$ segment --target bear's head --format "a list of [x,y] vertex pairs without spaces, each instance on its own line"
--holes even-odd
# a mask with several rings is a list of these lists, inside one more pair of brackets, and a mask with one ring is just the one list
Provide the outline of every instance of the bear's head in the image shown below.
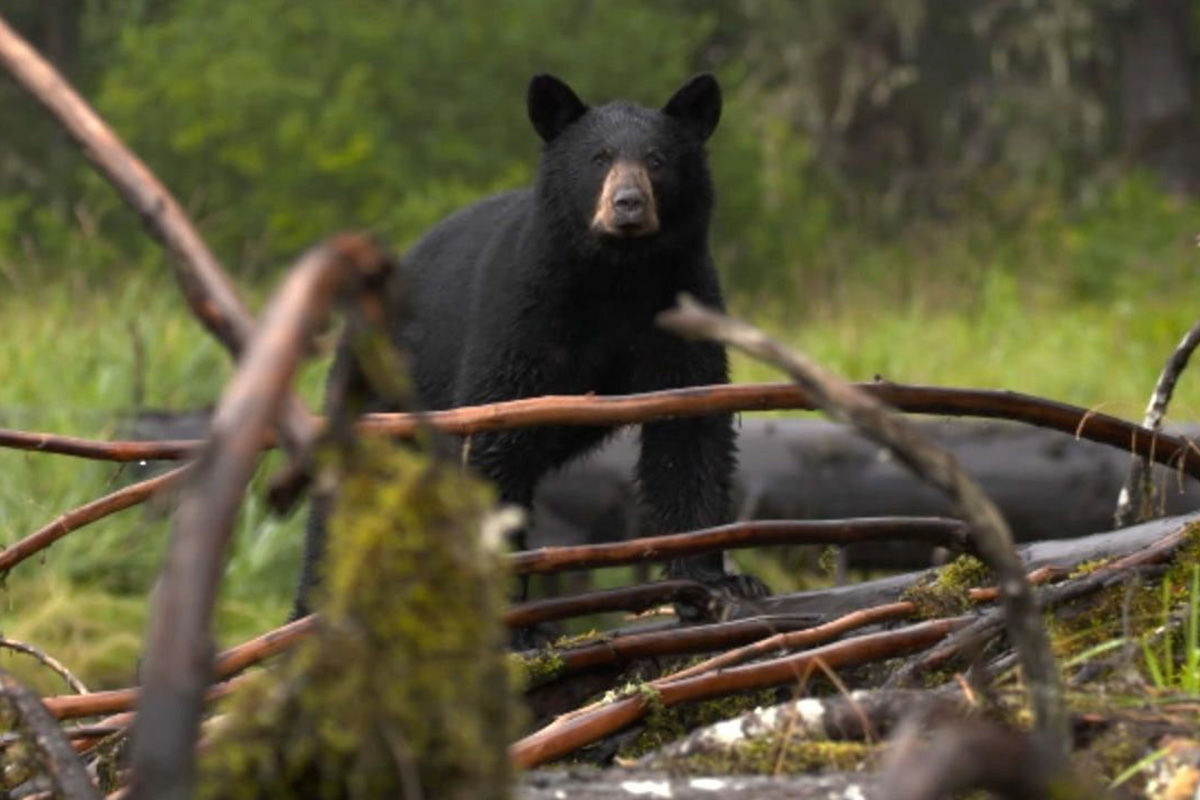
[[544,143],[538,186],[539,199],[561,227],[566,227],[578,242],[580,234],[602,246],[625,248],[706,239],[713,194],[704,145],[718,123],[721,110],[721,91],[711,74],[701,74],[687,81],[660,110],[620,101],[590,108],[562,81],[548,74],[533,77],[527,96],[529,118]]

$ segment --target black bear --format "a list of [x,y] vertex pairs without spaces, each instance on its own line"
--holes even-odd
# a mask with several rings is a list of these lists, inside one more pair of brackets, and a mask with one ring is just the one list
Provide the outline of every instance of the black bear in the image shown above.
[[[721,92],[713,76],[705,74],[690,79],[659,111],[622,101],[589,108],[566,84],[549,75],[534,76],[527,91],[528,115],[544,144],[535,186],[489,197],[450,216],[427,233],[403,259],[397,286],[405,310],[389,335],[411,356],[418,401],[431,410],[550,394],[622,394],[728,381],[724,349],[711,343],[685,341],[656,327],[655,317],[685,291],[709,306],[721,307],[722,296],[707,244],[713,191],[704,145],[721,116]],[[728,521],[735,443],[729,415],[647,422],[642,428],[637,475],[651,533],[687,531]],[[563,425],[474,435],[465,445],[469,464],[498,485],[502,500],[530,507],[538,479],[598,445],[612,429]],[[763,586],[751,577],[726,575],[720,553],[672,561],[667,574],[696,578],[743,595],[760,595]],[[318,513],[310,526],[296,614],[302,613],[324,542]]]

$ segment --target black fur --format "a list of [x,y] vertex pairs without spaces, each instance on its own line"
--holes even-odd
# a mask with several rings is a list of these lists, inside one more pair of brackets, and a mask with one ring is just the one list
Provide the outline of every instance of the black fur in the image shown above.
[[[720,118],[720,88],[709,74],[693,78],[659,111],[620,101],[589,109],[562,81],[544,75],[533,78],[528,91],[529,118],[545,142],[535,186],[487,198],[450,216],[427,233],[406,256],[397,287],[412,315],[390,331],[395,342],[412,353],[416,393],[426,408],[439,409],[549,394],[620,394],[728,381],[726,357],[719,345],[682,340],[655,327],[654,318],[684,291],[717,308],[723,301],[707,245],[713,192],[704,145]],[[648,423],[642,427],[638,476],[651,532],[675,532],[723,523],[729,520],[731,475],[735,465],[734,437],[728,415]],[[612,430],[608,428],[562,426],[474,435],[469,442],[469,464],[498,484],[502,500],[529,507],[539,478],[599,444]],[[642,164],[650,175],[661,225],[657,233],[636,237],[601,235],[589,227],[607,169],[617,158]],[[671,562],[667,574],[720,582],[726,580],[720,553]],[[313,515],[297,612],[304,612],[303,594],[312,583],[323,540],[319,514]],[[733,580],[734,589],[757,584]]]

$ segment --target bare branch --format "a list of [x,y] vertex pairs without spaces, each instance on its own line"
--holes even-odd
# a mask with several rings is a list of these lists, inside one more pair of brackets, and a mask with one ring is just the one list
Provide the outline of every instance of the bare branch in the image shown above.
[[79,694],[87,694],[88,690],[85,684],[74,675],[59,661],[33,645],[6,637],[0,635],[0,647],[25,654],[35,659],[62,678],[71,690]]
[[1064,765],[1070,750],[1070,731],[1057,667],[1034,595],[1005,520],[975,482],[961,470],[952,454],[925,441],[913,424],[800,354],[786,350],[753,327],[708,310],[685,296],[677,309],[660,313],[660,324],[681,335],[720,341],[785,370],[799,385],[803,386],[831,417],[847,423],[877,443],[888,448],[916,474],[945,492],[969,523],[977,551],[997,575],[1008,629],[1022,664],[1038,732]]
[[[90,161],[138,215],[149,233],[175,258],[177,280],[195,317],[237,357],[253,334],[256,323],[238,297],[230,279],[174,197],[145,164],[125,146],[121,140],[56,70],[0,18],[0,65],[60,123]],[[283,430],[290,449],[305,450],[315,432],[313,421],[297,397],[290,396]]]
[[961,551],[968,543],[966,526],[961,521],[932,517],[881,517],[840,520],[768,520],[734,523],[690,532],[640,538],[612,543],[550,548],[515,553],[509,557],[510,570],[518,575],[661,561],[718,550],[742,549],[770,545],[803,545],[824,544],[847,545],[860,542],[898,540],[927,542]]

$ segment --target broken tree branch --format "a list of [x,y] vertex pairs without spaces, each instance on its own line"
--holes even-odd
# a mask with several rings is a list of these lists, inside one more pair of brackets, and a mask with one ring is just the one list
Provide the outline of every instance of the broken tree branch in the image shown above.
[[947,494],[969,523],[977,551],[998,577],[1008,630],[1019,655],[1029,691],[1037,731],[1059,763],[1065,764],[1070,751],[1070,728],[1061,688],[1061,680],[1039,610],[1006,522],[975,482],[962,471],[951,454],[925,441],[910,422],[800,354],[788,351],[753,327],[711,311],[686,296],[681,296],[678,308],[659,314],[660,325],[680,335],[722,342],[784,369],[798,384],[805,387],[822,408],[834,418],[854,425],[860,432],[891,451],[914,472]]
[[[1186,367],[1193,352],[1200,343],[1200,321],[1197,321],[1172,352],[1158,378],[1145,412],[1142,427],[1151,431],[1153,436],[1157,438],[1177,381]],[[1115,526],[1121,527],[1150,518],[1153,492],[1153,484],[1150,471],[1150,460],[1145,456],[1140,454],[1133,457],[1126,483],[1119,496],[1114,518]]]
[[258,459],[262,436],[276,420],[288,391],[291,377],[337,290],[356,276],[377,272],[387,260],[372,244],[357,236],[339,236],[308,251],[290,272],[263,314],[262,320],[215,412],[209,442],[197,463],[177,507],[166,561],[151,614],[143,670],[143,690],[132,750],[132,798],[183,799],[190,795],[194,766],[194,744],[205,693],[212,675],[211,613],[234,517]]
[[62,797],[68,800],[98,800],[100,795],[91,781],[83,764],[51,714],[35,694],[5,671],[0,670],[0,691],[41,755],[41,759],[49,777]]
[[[241,302],[231,280],[172,194],[143,162],[124,145],[122,141],[57,71],[0,18],[0,65],[59,122],[97,170],[139,216],[149,234],[174,257],[178,283],[193,314],[236,357],[243,349],[255,331],[255,320]],[[288,398],[282,429],[288,450],[302,454],[316,433],[314,421],[294,394]]]

